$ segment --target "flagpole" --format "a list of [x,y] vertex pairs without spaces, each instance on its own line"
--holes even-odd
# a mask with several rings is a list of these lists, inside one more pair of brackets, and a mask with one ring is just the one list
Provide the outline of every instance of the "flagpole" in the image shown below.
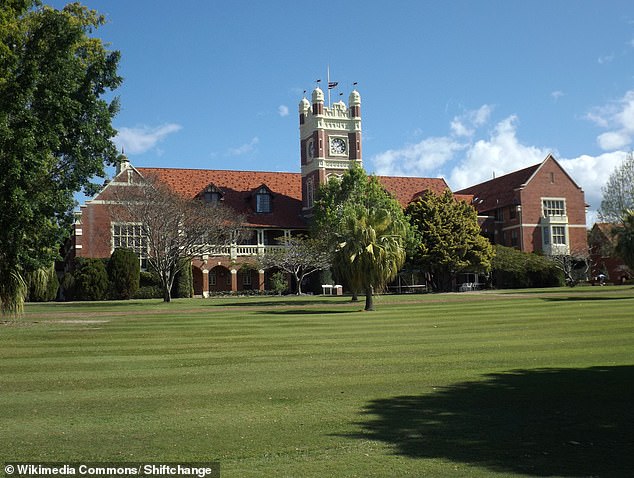
[[330,90],[331,90],[330,86],[330,82],[329,65],[327,65],[327,76],[328,94],[328,107],[330,110],[331,106],[331,95]]

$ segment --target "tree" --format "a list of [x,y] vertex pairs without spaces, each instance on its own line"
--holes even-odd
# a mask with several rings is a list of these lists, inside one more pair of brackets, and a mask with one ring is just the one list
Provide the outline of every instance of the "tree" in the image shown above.
[[591,259],[588,247],[570,251],[570,254],[564,255],[560,255],[546,256],[563,274],[566,285],[573,287],[577,285],[580,281],[587,280],[589,271],[591,267]]
[[26,300],[36,302],[43,302],[55,300],[59,289],[59,282],[55,268],[53,263],[47,268],[41,268],[26,275],[26,280],[28,287],[28,296]]
[[393,279],[405,260],[407,246],[412,235],[412,231],[397,200],[384,190],[375,176],[368,177],[360,167],[354,167],[346,171],[341,180],[332,179],[320,189],[318,199],[315,203],[313,223],[313,235],[326,239],[329,249],[333,251],[333,272],[352,292],[354,301],[357,293],[363,291],[366,295],[366,310],[373,310],[373,293],[382,289]]
[[141,229],[148,266],[159,275],[164,302],[170,302],[175,278],[184,267],[191,267],[191,259],[198,256],[214,254],[215,249],[239,239],[242,220],[234,211],[220,203],[206,203],[202,200],[186,198],[173,191],[166,185],[154,177],[139,178],[128,187],[118,188],[113,196],[118,206],[112,208],[119,223],[132,225]]
[[106,101],[102,96],[120,85],[121,79],[117,74],[118,52],[107,51],[101,40],[89,36],[92,31],[104,23],[104,17],[76,3],[70,4],[60,10],[40,6],[36,0],[8,0],[0,10],[0,171],[0,309],[2,313],[19,314],[25,298],[26,276],[36,270],[49,267],[57,255],[58,249],[71,224],[74,202],[73,193],[82,189],[90,194],[93,190],[91,178],[104,175],[104,164],[113,164],[117,153],[110,139],[116,134],[110,123],[118,108],[118,100]]
[[93,301],[106,299],[109,287],[109,281],[104,260],[100,259],[84,258],[80,258],[77,262],[77,267],[74,276],[75,281],[74,288],[75,299],[80,300]]
[[563,285],[564,281],[562,270],[551,260],[544,256],[533,253],[523,252],[514,248],[498,245],[494,245],[495,254],[492,260],[492,278],[494,286],[501,289],[540,287],[557,287]]
[[621,226],[617,227],[614,232],[617,237],[617,243],[614,251],[621,257],[630,270],[634,271],[634,210],[628,210]]
[[342,273],[353,290],[363,290],[366,298],[365,305],[365,311],[374,310],[373,299],[374,292],[382,290],[389,282],[395,278],[406,259],[405,238],[408,232],[408,223],[399,207],[400,216],[394,217],[389,209],[384,207],[366,207],[360,204],[350,203],[345,207],[342,226],[338,235],[340,242],[334,256],[337,269]]
[[111,286],[111,290],[113,298],[126,300],[130,299],[135,295],[139,288],[140,278],[140,267],[139,258],[132,249],[124,248],[115,248],[108,262],[107,270]]
[[477,214],[474,208],[465,202],[456,200],[448,189],[441,196],[428,191],[407,206],[406,212],[417,233],[417,243],[414,253],[414,261],[431,273],[434,290],[451,290],[452,282],[456,274],[460,272],[488,271],[491,266],[491,260],[494,254],[492,246],[487,239],[480,234],[480,228],[477,221]]
[[259,258],[259,266],[265,269],[276,267],[282,271],[293,275],[297,283],[297,294],[301,296],[302,292],[301,285],[304,279],[315,272],[329,268],[332,261],[332,257],[324,242],[318,238],[301,236],[286,238],[281,241],[281,247],[268,251]]
[[634,210],[634,151],[627,154],[622,164],[615,169],[602,189],[602,194],[603,198],[598,213],[602,221],[616,224],[624,221],[627,210]]

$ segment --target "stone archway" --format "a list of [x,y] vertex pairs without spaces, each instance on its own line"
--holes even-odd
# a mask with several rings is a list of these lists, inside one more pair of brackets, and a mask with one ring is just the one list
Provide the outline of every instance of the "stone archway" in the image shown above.
[[208,290],[210,294],[231,291],[231,271],[227,268],[221,265],[218,265],[209,270],[208,275]]

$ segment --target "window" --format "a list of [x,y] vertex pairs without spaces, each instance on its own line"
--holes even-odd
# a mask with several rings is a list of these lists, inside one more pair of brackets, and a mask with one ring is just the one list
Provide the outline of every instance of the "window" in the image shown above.
[[556,245],[564,245],[567,243],[566,232],[566,226],[552,226],[548,227],[543,227],[543,243],[546,247],[551,244]]
[[511,231],[511,246],[516,247],[518,246],[518,233],[517,229],[515,229]]
[[266,187],[261,187],[256,193],[256,213],[270,213],[272,209],[271,199],[271,194]]
[[209,271],[209,285],[212,286],[216,286],[217,282],[217,278],[216,273],[215,271],[211,271],[210,273]]
[[212,184],[205,188],[202,194],[203,200],[207,203],[217,203],[222,200],[222,193],[217,187]]
[[552,229],[552,243],[555,244],[566,244],[566,230],[565,226],[553,226]]
[[251,279],[251,271],[249,270],[247,270],[242,272],[242,277],[243,281],[242,282],[244,286],[249,286],[252,284]]
[[566,216],[565,205],[565,201],[562,199],[543,199],[543,213],[544,217],[559,216]]
[[314,190],[315,192],[314,182],[313,178],[308,178],[306,181],[306,188],[307,202],[306,206],[309,208],[312,208],[314,204]]
[[498,208],[495,212],[495,220],[498,222],[503,222],[504,220],[504,211],[502,208]]
[[139,256],[141,267],[145,269],[147,267],[148,247],[148,241],[146,236],[143,232],[143,228],[141,224],[129,223],[125,224],[113,224],[112,229],[112,248],[127,248],[131,249]]
[[510,206],[509,209],[509,219],[515,219],[517,215],[517,210],[516,206]]

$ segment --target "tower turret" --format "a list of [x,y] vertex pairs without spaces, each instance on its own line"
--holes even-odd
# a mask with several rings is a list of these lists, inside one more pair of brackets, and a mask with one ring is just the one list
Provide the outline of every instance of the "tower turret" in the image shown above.
[[304,97],[299,104],[300,140],[300,151],[302,178],[303,212],[307,216],[312,215],[312,208],[319,186],[326,183],[330,177],[339,177],[354,164],[362,166],[361,143],[361,96],[355,89],[350,93],[348,106],[342,101],[326,106],[324,102],[324,92],[318,87],[311,93],[312,104],[309,108],[308,100]]

